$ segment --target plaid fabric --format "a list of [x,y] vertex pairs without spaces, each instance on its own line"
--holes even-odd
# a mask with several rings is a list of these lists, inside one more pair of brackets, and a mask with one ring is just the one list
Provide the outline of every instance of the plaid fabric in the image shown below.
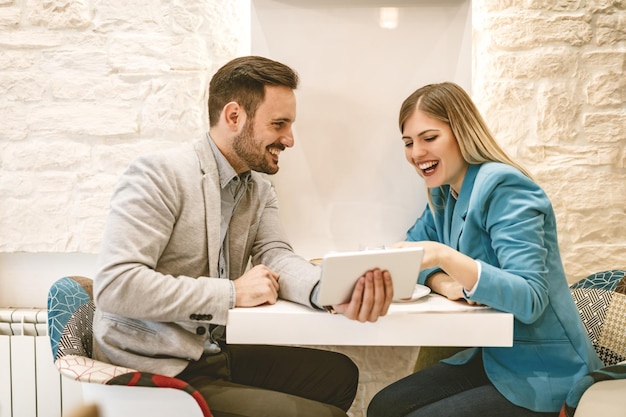
[[573,417],[581,397],[592,384],[599,381],[626,378],[626,364],[617,364],[626,360],[626,270],[610,270],[597,273],[581,280],[569,287],[591,341],[601,360],[605,363],[605,367],[591,372],[579,381],[572,387],[560,412],[560,417]]
[[48,329],[53,357],[57,368],[62,375],[78,381],[111,385],[162,387],[180,389],[190,394],[196,401],[205,417],[213,417],[209,407],[206,401],[197,390],[185,382],[176,378],[140,372],[136,370],[101,362],[92,358],[93,348],[93,330],[92,326],[95,308],[92,298],[92,280],[84,277],[63,277],[55,282],[49,290],[47,306],[48,310]]

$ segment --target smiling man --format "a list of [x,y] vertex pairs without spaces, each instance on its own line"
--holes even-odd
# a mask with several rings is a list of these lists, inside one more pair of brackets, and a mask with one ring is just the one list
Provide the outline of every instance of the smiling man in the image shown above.
[[[333,352],[295,347],[226,345],[225,330],[229,308],[274,304],[279,297],[321,310],[315,301],[320,269],[294,253],[281,230],[276,195],[270,183],[258,173],[276,174],[281,152],[294,145],[292,126],[296,118],[297,75],[290,67],[266,58],[253,56],[234,59],[219,69],[210,82],[208,103],[210,124],[208,135],[179,149],[149,154],[135,160],[123,175],[111,201],[111,210],[105,230],[94,287],[97,308],[94,322],[95,354],[99,360],[147,372],[176,376],[190,383],[202,393],[215,416],[344,416],[355,398],[359,371],[349,357]],[[360,276],[349,303],[332,307],[352,320],[373,321],[386,314],[394,293],[389,274],[376,269]]]

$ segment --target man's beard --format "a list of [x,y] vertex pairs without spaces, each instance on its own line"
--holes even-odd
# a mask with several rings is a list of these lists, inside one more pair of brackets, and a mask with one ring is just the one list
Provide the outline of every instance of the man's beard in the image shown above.
[[252,124],[247,120],[243,130],[243,131],[233,139],[233,148],[237,156],[246,163],[247,166],[252,170],[263,173],[270,174],[275,174],[279,168],[277,164],[273,164],[272,161],[268,161],[265,149],[259,150],[254,138],[254,130]]

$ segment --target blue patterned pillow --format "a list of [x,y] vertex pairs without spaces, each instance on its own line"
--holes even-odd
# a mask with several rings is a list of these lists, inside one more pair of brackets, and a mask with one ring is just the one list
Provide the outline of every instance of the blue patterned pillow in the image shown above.
[[48,331],[54,360],[61,356],[72,354],[91,357],[92,349],[92,328],[94,305],[90,295],[76,280],[70,277],[65,277],[56,281],[49,290],[48,299]]

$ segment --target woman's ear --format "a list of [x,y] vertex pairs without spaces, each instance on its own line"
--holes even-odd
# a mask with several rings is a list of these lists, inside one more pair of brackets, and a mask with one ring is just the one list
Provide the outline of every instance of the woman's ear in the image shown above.
[[222,114],[225,120],[226,124],[231,131],[237,131],[241,129],[244,125],[246,120],[246,116],[244,110],[238,103],[233,101],[226,104],[223,109]]

